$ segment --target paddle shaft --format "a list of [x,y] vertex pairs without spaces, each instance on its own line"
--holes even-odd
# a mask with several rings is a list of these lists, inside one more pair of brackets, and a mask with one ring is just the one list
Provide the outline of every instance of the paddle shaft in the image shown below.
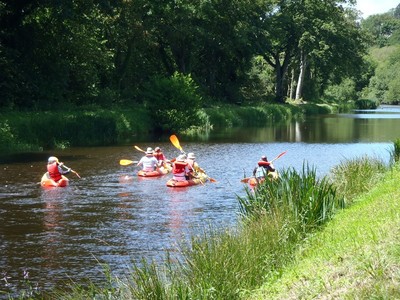
[[71,172],[75,174],[78,178],[82,178],[81,177],[77,172],[63,164],[61,164],[61,167],[65,167],[66,169],[70,169]]

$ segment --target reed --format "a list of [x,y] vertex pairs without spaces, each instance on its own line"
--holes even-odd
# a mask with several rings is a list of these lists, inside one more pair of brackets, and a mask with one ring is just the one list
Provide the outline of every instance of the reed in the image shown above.
[[400,139],[396,139],[393,143],[394,146],[392,151],[391,154],[392,159],[394,162],[398,162],[400,159]]
[[329,220],[334,213],[336,209],[344,207],[344,203],[343,198],[339,197],[334,186],[329,181],[326,176],[318,180],[315,168],[311,168],[307,165],[303,165],[302,171],[298,172],[292,168],[282,171],[278,180],[266,180],[257,186],[254,193],[248,193],[247,197],[239,199],[241,215],[247,218],[252,218],[256,217],[260,214],[267,213],[273,215],[278,211],[284,210],[286,214],[292,216],[302,228],[303,231],[307,231],[311,228],[318,226]]
[[211,124],[215,127],[224,127],[247,126],[260,126],[274,122],[278,122],[300,117],[303,116],[303,112],[298,106],[292,105],[263,104],[265,105],[253,106],[239,106],[227,105],[222,107],[216,107],[208,108],[205,110],[209,118]]
[[151,131],[149,127],[151,123],[147,114],[142,107],[135,110],[123,110],[119,109],[113,110],[96,109],[64,112],[13,112],[1,114],[0,131],[0,153],[34,150],[61,148],[66,148],[72,146],[86,146],[109,145],[120,143],[132,139],[132,137],[138,134]]
[[368,191],[381,180],[384,174],[388,169],[382,160],[366,156],[356,158],[347,160],[336,166],[330,171],[330,177],[339,194],[348,202],[350,202],[358,196]]

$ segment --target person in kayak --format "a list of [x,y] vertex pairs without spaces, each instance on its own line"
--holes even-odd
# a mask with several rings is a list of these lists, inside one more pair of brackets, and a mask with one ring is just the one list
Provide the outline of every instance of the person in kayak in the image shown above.
[[148,172],[153,171],[159,168],[160,167],[157,160],[154,156],[154,152],[152,148],[150,147],[148,147],[145,153],[145,156],[142,157],[137,164],[137,166],[142,166],[143,171]]
[[172,169],[173,179],[176,181],[183,181],[187,180],[187,176],[189,175],[190,171],[188,165],[188,164],[186,161],[186,157],[183,155],[179,155],[173,163],[172,165]]
[[70,168],[64,169],[61,167],[64,165],[63,162],[59,162],[58,158],[54,156],[52,156],[48,158],[47,168],[48,176],[53,180],[56,182],[57,182],[62,179],[62,175],[65,175],[71,172],[71,170]]
[[190,172],[190,177],[197,177],[199,172],[206,174],[205,173],[205,172],[199,165],[196,161],[196,157],[195,157],[194,153],[188,153],[187,159],[186,162],[188,163],[188,167]]
[[166,157],[162,151],[160,147],[156,147],[154,150],[154,156],[157,160],[159,165],[164,166],[166,166],[164,165],[170,161],[166,158]]
[[253,176],[254,176],[258,179],[263,179],[268,173],[276,171],[272,163],[268,162],[267,158],[266,156],[262,156],[258,162],[256,167],[254,168],[253,172]]

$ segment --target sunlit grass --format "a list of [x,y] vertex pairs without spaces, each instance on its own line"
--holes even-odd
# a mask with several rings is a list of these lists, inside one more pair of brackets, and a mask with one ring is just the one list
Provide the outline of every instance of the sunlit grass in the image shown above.
[[368,193],[360,195],[357,202],[347,209],[342,211],[321,231],[309,237],[306,243],[298,249],[295,260],[282,271],[282,276],[277,280],[273,279],[265,281],[264,286],[257,291],[253,291],[248,299],[400,299],[400,267],[399,263],[400,253],[398,247],[400,240],[399,236],[400,210],[400,191],[399,187],[400,177],[400,168],[398,164],[374,186],[370,188]]
[[347,160],[338,165],[331,170],[331,178],[338,192],[348,201],[355,198],[359,195],[368,191],[381,180],[387,170],[390,166],[386,166],[382,160],[365,156]]

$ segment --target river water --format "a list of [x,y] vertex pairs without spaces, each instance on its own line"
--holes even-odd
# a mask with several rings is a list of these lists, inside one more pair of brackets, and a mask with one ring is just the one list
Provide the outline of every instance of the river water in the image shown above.
[[[169,159],[180,153],[165,137],[157,141],[112,147],[78,148],[40,153],[24,153],[3,158],[0,162],[0,300],[3,292],[14,292],[24,286],[24,273],[34,287],[44,290],[63,285],[66,281],[81,282],[86,278],[98,283],[104,280],[102,263],[110,266],[113,274],[122,277],[129,271],[132,261],[139,262],[142,258],[159,261],[165,257],[166,251],[176,251],[179,242],[190,234],[202,233],[209,226],[221,228],[235,225],[237,221],[238,205],[237,196],[245,196],[245,188],[240,179],[251,175],[252,170],[261,155],[267,155],[270,160],[287,150],[287,153],[274,163],[277,170],[292,167],[300,171],[304,163],[315,168],[320,176],[328,175],[332,167],[345,160],[367,155],[389,162],[393,141],[400,138],[400,111],[399,107],[385,106],[373,111],[361,111],[350,114],[311,117],[304,121],[258,128],[219,129],[196,139],[180,139],[181,145],[186,152],[195,152],[198,162],[216,182],[182,189],[167,188],[165,184],[171,175],[149,179],[136,177],[137,168],[133,166],[120,166],[119,159],[138,160],[143,154],[134,149],[133,145],[143,148],[160,146]],[[70,185],[65,188],[44,189],[39,185],[40,178],[46,170],[47,157],[54,154],[68,166],[77,171],[82,178],[69,173]]]

